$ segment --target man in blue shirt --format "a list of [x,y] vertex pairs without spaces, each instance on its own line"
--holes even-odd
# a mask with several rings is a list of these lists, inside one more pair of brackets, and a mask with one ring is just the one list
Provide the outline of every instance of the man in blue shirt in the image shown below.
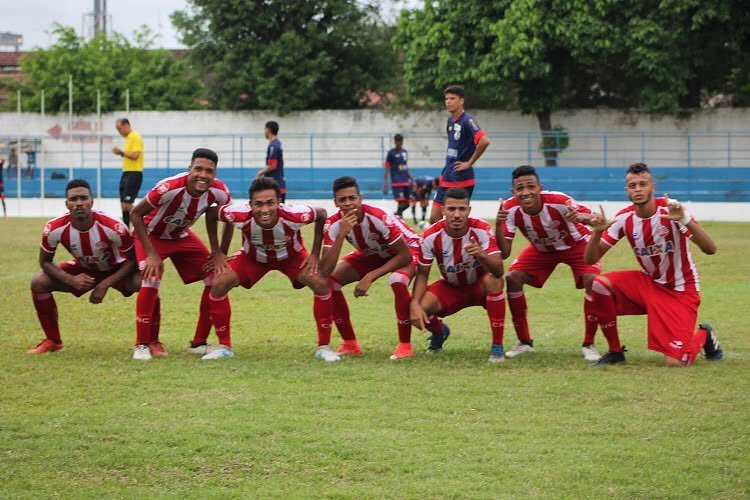
[[446,161],[440,177],[433,201],[430,218],[430,223],[434,223],[441,219],[445,192],[451,188],[464,188],[471,196],[475,182],[473,166],[486,150],[490,143],[484,132],[479,126],[474,118],[464,110],[465,92],[463,87],[456,85],[451,85],[444,90],[445,106],[450,115],[447,121],[447,127],[448,145],[446,153]]
[[412,192],[412,187],[414,184],[414,179],[408,169],[408,153],[403,147],[403,136],[397,133],[394,137],[394,143],[395,147],[388,151],[385,162],[384,169],[383,192],[385,195],[388,191],[388,177],[390,172],[393,197],[397,204],[396,216],[402,217],[404,210],[408,207]]
[[282,146],[277,137],[279,129],[279,124],[275,121],[268,121],[265,125],[264,134],[269,143],[267,150],[265,162],[265,167],[258,172],[255,178],[264,176],[273,178],[279,184],[281,195],[279,201],[284,204],[286,195],[286,186],[283,169],[284,165]]

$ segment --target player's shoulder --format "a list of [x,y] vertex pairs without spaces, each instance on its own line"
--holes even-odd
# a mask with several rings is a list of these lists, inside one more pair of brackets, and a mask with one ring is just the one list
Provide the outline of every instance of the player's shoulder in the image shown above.
[[325,225],[326,230],[331,225],[341,220],[342,216],[342,212],[339,210],[334,213],[330,215],[326,218]]
[[47,234],[52,231],[60,228],[71,223],[71,213],[66,213],[64,214],[49,220],[45,224],[44,229],[44,233]]
[[279,217],[297,222],[301,221],[306,223],[311,221],[314,217],[315,211],[313,207],[305,205],[289,204],[279,204]]
[[92,210],[92,214],[95,221],[100,224],[110,229],[114,230],[120,234],[122,234],[127,232],[126,228],[122,220],[116,217],[101,211],[96,210]]
[[520,202],[516,197],[512,197],[510,198],[505,200],[503,204],[503,208],[510,211],[512,209],[520,208]]
[[211,183],[211,188],[219,189],[228,193],[229,193],[229,191],[228,187],[224,182],[217,178],[214,178]]
[[616,219],[628,218],[635,214],[635,210],[636,208],[634,204],[632,204],[623,208],[616,213],[614,217]]
[[541,192],[541,196],[543,203],[550,204],[560,204],[565,205],[574,199],[565,193],[558,191],[545,190]]
[[163,194],[168,191],[172,190],[186,187],[187,183],[188,172],[182,172],[181,173],[168,177],[162,179],[158,181],[154,189],[161,194]]
[[390,217],[390,214],[385,210],[381,208],[376,206],[362,203],[362,208],[365,213],[374,216],[380,219],[382,219],[384,215]]
[[469,216],[468,222],[470,228],[485,231],[492,232],[492,228],[489,223],[481,219],[474,218]]
[[443,231],[445,227],[445,219],[442,219],[428,227],[424,232],[422,236],[423,240],[433,239]]

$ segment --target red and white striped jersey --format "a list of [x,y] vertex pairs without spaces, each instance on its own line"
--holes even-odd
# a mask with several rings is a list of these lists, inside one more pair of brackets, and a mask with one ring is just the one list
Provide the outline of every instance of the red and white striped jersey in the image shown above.
[[224,205],[219,211],[219,220],[233,224],[243,233],[243,245],[241,251],[254,260],[261,263],[277,262],[285,260],[304,250],[303,239],[300,231],[301,227],[315,221],[316,215],[315,209],[309,206],[280,204],[278,211],[279,220],[272,228],[262,228],[255,220],[251,208],[247,205]]
[[147,193],[146,198],[151,205],[155,207],[144,219],[148,234],[161,239],[178,239],[187,236],[187,229],[210,207],[215,204],[220,206],[227,204],[232,200],[227,186],[217,178],[213,180],[209,189],[198,197],[192,197],[187,191],[187,183],[188,173],[184,172],[177,175],[163,179]]
[[[363,220],[353,228],[346,237],[347,241],[355,248],[367,255],[378,255],[383,258],[389,258],[397,253],[392,246],[399,237],[403,237],[409,247],[418,248],[422,238],[408,226],[404,221],[380,208],[369,205],[362,204],[364,215]],[[324,247],[331,247],[338,236],[341,225],[342,212],[338,211],[327,219],[324,228]]]
[[691,233],[688,228],[676,222],[659,216],[670,213],[664,198],[655,198],[657,212],[649,218],[641,218],[636,215],[634,205],[625,208],[616,215],[611,226],[602,236],[602,241],[611,246],[624,237],[628,239],[643,270],[655,282],[677,291],[689,289],[699,290],[699,276],[689,248],[689,240]]
[[517,228],[524,235],[535,248],[541,252],[552,252],[568,250],[577,243],[589,241],[590,229],[582,223],[572,223],[565,219],[565,215],[571,210],[591,215],[592,211],[588,207],[578,204],[574,199],[563,193],[551,191],[541,191],[542,210],[536,215],[529,215],[522,210],[520,203],[515,197],[504,201],[503,208],[509,211],[508,217],[503,226],[504,238],[513,239]]
[[126,252],[133,247],[133,239],[122,221],[99,211],[92,211],[93,219],[93,226],[87,231],[79,231],[73,227],[71,214],[67,214],[49,221],[44,228],[40,247],[47,253],[55,253],[59,243],[66,248],[81,265],[92,270],[109,271],[127,260]]
[[478,260],[467,253],[464,246],[470,243],[472,236],[489,255],[501,252],[496,242],[495,235],[488,223],[482,220],[469,217],[469,228],[466,234],[460,238],[453,238],[445,232],[446,219],[439,221],[428,228],[423,235],[423,240],[420,251],[419,265],[430,266],[434,258],[437,262],[442,278],[454,286],[465,287],[472,285],[486,272]]

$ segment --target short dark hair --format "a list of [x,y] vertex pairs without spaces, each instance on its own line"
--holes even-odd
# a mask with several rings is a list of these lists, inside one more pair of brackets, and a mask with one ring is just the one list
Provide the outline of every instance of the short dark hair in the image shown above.
[[278,199],[282,198],[281,197],[281,189],[277,181],[271,177],[261,176],[261,177],[254,179],[250,186],[249,191],[249,198],[252,199],[253,194],[262,191],[271,189],[275,191]]
[[191,165],[196,158],[204,158],[213,161],[215,165],[218,165],[218,156],[213,150],[206,148],[197,148],[192,154],[191,161]]
[[632,163],[628,168],[626,174],[633,174],[650,173],[648,166],[644,163],[640,162]]
[[86,188],[91,194],[91,189],[89,183],[84,179],[73,179],[67,183],[65,190],[66,196],[69,190],[74,188],[81,187]]
[[279,124],[275,121],[269,121],[265,123],[265,128],[269,129],[273,135],[277,135],[279,130]]
[[446,190],[444,197],[445,199],[450,198],[460,200],[466,199],[469,200],[470,198],[468,191],[466,189],[462,188],[453,187]]
[[403,141],[404,138],[402,134],[395,134],[394,137],[394,141],[397,142]]
[[444,95],[447,94],[453,94],[465,99],[466,95],[465,89],[462,86],[458,85],[450,85],[443,91]]
[[130,125],[130,123],[128,119],[126,118],[118,118],[120,119],[115,120],[121,124],[128,125]]
[[539,177],[534,167],[529,165],[521,165],[515,169],[512,173],[512,181],[522,176],[533,175],[539,180]]
[[333,191],[334,197],[336,192],[342,189],[353,187],[357,188],[357,192],[361,191],[360,190],[357,181],[354,177],[348,176],[343,176],[338,178],[333,181]]

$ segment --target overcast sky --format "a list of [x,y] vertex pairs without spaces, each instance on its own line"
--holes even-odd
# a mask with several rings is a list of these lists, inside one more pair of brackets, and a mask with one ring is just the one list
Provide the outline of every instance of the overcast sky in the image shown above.
[[[8,32],[21,34],[25,40],[20,50],[30,50],[36,47],[48,48],[55,41],[48,33],[53,22],[74,27],[78,33],[82,35],[82,27],[92,25],[91,16],[85,17],[93,12],[94,0],[0,0],[0,33]],[[165,48],[182,48],[168,15],[177,10],[184,10],[187,5],[187,0],[107,0],[108,20],[113,30],[122,34],[129,38],[135,29],[145,23],[153,32],[160,35],[156,42],[157,46]],[[382,3],[391,14],[404,5],[412,6],[421,4],[420,0],[386,0]]]

